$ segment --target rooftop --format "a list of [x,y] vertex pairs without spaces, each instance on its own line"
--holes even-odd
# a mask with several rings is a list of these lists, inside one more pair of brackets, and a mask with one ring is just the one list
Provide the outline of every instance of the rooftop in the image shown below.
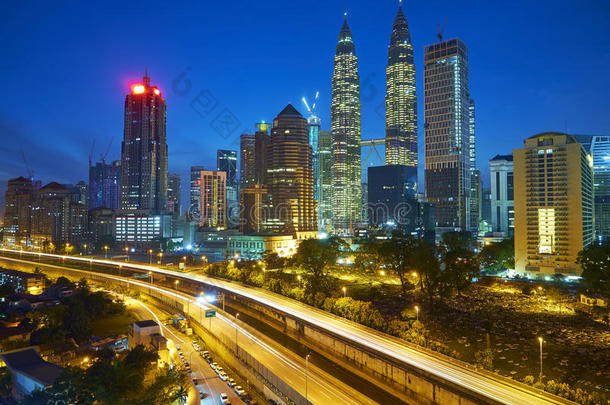
[[141,328],[147,327],[151,327],[158,326],[158,324],[153,320],[141,320],[143,321],[138,321],[134,322],[134,324]]
[[513,161],[513,155],[511,154],[505,155],[501,155],[499,154],[495,156],[489,161],[501,161],[499,160],[508,161]]
[[27,348],[21,350],[0,354],[0,358],[5,362],[11,371],[21,373],[43,385],[48,386],[53,384],[62,371],[61,367],[43,360],[37,351],[32,348]]

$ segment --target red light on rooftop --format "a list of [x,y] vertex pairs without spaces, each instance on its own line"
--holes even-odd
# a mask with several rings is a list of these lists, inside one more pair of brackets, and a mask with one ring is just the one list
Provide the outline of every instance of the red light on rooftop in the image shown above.
[[141,94],[145,92],[145,88],[143,85],[139,84],[138,85],[134,85],[132,88],[132,93],[135,94]]
[[160,90],[156,88],[154,90],[154,94],[156,95],[160,95]]

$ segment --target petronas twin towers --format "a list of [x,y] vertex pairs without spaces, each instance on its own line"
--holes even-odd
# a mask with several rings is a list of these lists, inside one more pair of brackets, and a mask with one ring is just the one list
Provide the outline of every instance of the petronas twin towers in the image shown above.
[[[350,236],[362,217],[361,190],[361,154],[360,150],[361,130],[361,118],[360,89],[357,58],[353,38],[345,16],[336,48],[332,81],[331,122],[331,151],[332,161],[331,172],[333,192],[332,197],[332,224],[335,234]],[[386,70],[386,96],[385,100],[386,112],[385,116],[386,128],[386,164],[397,164],[417,166],[417,100],[415,90],[415,67],[413,59],[413,48],[406,20],[400,5],[394,22],[388,52],[388,66]]]

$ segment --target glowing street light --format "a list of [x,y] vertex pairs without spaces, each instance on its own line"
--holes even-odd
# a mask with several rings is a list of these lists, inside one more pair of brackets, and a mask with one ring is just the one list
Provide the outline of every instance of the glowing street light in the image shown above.
[[297,275],[297,278],[299,282],[299,285],[302,289],[302,279],[301,275]]
[[342,287],[342,291],[343,291],[344,298],[346,297],[346,293],[347,289],[344,285],[344,287]]
[[103,248],[105,252],[105,258],[107,261],[107,253],[109,248],[108,246],[104,246]]
[[418,322],[419,316],[419,308],[416,304],[415,308],[416,312],[416,319]]
[[159,260],[159,264],[162,265],[162,262],[163,252],[161,252],[158,254],[160,259]]
[[307,354],[305,358],[306,362],[305,367],[305,391],[306,403],[308,403],[308,363],[310,356],[310,354]]
[[148,250],[149,258],[149,264],[152,265],[152,256],[153,250],[151,249]]
[[127,261],[130,261],[129,252],[129,247],[126,246],[124,249],[126,253],[127,257]]

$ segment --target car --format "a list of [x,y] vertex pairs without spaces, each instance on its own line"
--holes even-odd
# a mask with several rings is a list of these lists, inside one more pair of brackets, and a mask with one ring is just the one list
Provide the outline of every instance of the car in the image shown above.
[[216,372],[219,374],[225,371],[224,370],[221,366],[220,367],[219,365],[216,369]]
[[212,362],[210,365],[212,369],[216,370],[217,367],[219,367],[217,362]]
[[219,376],[221,380],[226,381],[228,379],[228,375],[223,371],[219,373]]
[[234,391],[240,396],[244,396],[246,393],[242,386],[238,385],[234,387]]
[[225,393],[221,393],[220,395],[220,399],[222,404],[230,404],[230,401],[227,394]]
[[200,399],[204,399],[204,393],[201,391],[199,391],[200,397]]
[[193,378],[192,380],[195,386],[196,385],[198,384],[198,379],[197,378]]
[[201,355],[204,357],[208,357],[209,355],[209,351],[206,350],[206,351],[201,352]]
[[188,367],[186,368],[190,367],[190,363],[186,362],[184,362],[185,367]]
[[235,380],[232,378],[228,378],[227,381],[226,381],[229,387],[234,387],[236,384]]

